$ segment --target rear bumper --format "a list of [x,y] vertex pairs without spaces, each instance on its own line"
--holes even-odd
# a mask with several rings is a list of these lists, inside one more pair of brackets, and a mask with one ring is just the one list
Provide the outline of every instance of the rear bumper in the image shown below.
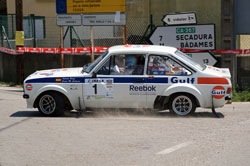
[[227,96],[226,95],[225,100],[231,100],[233,98],[231,96]]

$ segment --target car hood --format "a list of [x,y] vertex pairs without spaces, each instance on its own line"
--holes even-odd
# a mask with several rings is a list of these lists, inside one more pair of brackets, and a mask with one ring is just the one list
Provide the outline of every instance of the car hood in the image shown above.
[[230,70],[227,68],[219,68],[211,66],[207,66],[206,70],[204,71],[210,74],[219,76],[229,78],[231,78]]
[[28,76],[26,80],[31,79],[43,78],[52,77],[72,77],[83,76],[82,72],[81,74],[82,68],[62,68],[60,69],[55,69],[43,70],[37,71],[29,76]]

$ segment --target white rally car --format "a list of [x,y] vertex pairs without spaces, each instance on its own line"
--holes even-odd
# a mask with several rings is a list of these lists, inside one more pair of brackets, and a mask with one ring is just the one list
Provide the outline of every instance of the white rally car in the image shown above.
[[43,114],[47,116],[54,116],[62,114],[66,110],[85,110],[88,108],[146,108],[159,110],[164,109],[168,109],[178,115],[184,116],[193,113],[197,107],[208,108],[215,108],[224,106],[227,100],[231,99],[231,89],[230,73],[228,69],[222,69],[210,66],[202,65],[195,63],[190,57],[173,47],[146,45],[125,45],[112,47],[106,52],[100,56],[91,64],[82,68],[67,68],[38,71],[27,77],[24,82],[24,93],[23,97],[27,100],[27,106],[30,108],[37,108]]

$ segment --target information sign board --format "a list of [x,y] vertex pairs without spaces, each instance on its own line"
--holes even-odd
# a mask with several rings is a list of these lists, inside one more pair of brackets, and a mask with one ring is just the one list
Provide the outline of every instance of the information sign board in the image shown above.
[[121,25],[125,25],[126,23],[126,17],[125,13],[116,13],[112,14],[104,13],[102,14],[83,14],[82,17],[82,25],[89,26],[106,26],[111,25],[109,26]]
[[198,49],[207,50],[211,50],[215,49],[215,25],[213,24],[210,24],[206,25],[197,25],[177,26],[157,27],[149,38],[150,41],[155,45],[159,45],[172,46],[178,48]]
[[125,12],[125,8],[126,6],[125,1],[127,0],[56,0],[56,10],[57,14],[71,14],[90,13],[110,13],[118,11],[123,12]]
[[82,22],[81,18],[82,18],[80,14],[76,15],[70,14],[57,14],[56,18],[56,22],[58,26],[78,26],[82,25],[81,20]]
[[165,23],[169,25],[181,25],[186,24],[184,25],[191,24],[195,24],[197,23],[196,18],[196,14],[194,13],[180,13],[176,14],[169,14],[165,15],[163,19],[161,20]]
[[200,64],[204,64],[212,66],[216,64],[217,62],[216,58],[211,53],[207,52],[201,52],[199,53],[187,53],[191,58],[192,56],[192,60]]

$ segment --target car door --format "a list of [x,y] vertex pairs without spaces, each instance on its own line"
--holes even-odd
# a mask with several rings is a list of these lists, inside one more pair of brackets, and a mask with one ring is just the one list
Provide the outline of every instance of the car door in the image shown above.
[[147,95],[147,104],[148,108],[153,108],[154,106],[154,102],[157,96],[165,95],[163,94],[165,90],[170,86],[174,84],[181,83],[187,83],[187,81],[191,74],[192,74],[191,71],[186,68],[182,65],[176,60],[172,59],[171,56],[167,55],[157,55],[153,54],[148,56],[147,69],[146,74],[147,72],[148,77],[147,82],[147,86],[149,87],[151,86],[155,88],[155,92],[151,92],[153,93]]
[[99,66],[96,72],[96,78],[89,78],[85,80],[85,92],[86,106],[89,107],[117,108],[146,108],[146,95],[147,90],[146,81],[146,77],[143,75],[145,66],[145,55],[141,54],[115,54],[110,56],[103,65]]

